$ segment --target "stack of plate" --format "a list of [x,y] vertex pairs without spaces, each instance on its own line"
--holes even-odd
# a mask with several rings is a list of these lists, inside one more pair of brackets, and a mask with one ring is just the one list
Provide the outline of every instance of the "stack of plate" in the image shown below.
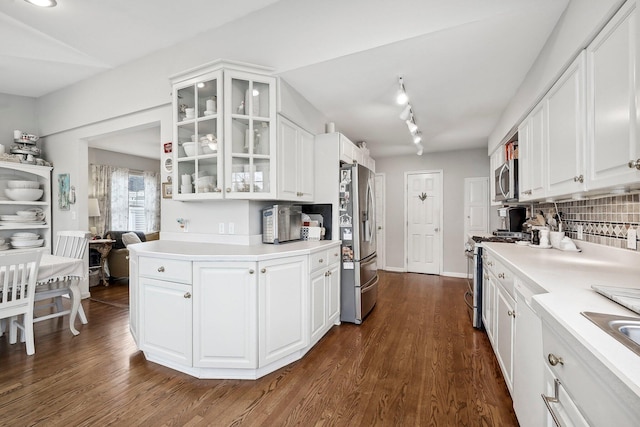
[[44,239],[41,239],[39,235],[35,233],[25,232],[14,233],[11,237],[11,246],[14,248],[34,248],[42,246],[44,242]]
[[42,225],[46,223],[43,221],[44,215],[35,211],[19,211],[14,215],[0,215],[0,225],[10,225],[14,226],[19,225]]

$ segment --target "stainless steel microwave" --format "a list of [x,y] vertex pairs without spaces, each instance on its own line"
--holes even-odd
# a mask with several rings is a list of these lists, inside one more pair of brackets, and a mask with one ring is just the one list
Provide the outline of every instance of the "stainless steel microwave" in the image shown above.
[[519,196],[518,189],[518,159],[511,159],[495,170],[494,180],[495,190],[495,200],[497,201],[506,202],[517,201]]

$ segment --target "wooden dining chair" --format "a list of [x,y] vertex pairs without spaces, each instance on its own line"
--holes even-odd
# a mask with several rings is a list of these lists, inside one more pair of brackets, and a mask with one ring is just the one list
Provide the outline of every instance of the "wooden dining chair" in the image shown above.
[[34,296],[39,265],[42,255],[42,251],[23,252],[15,254],[0,254],[0,284],[1,288],[0,299],[0,317],[1,321],[0,336],[6,331],[7,319],[9,328],[9,343],[14,345],[17,341],[17,330],[21,329],[21,342],[26,342],[26,350],[28,355],[33,355],[35,351],[33,325]]
[[[71,278],[67,280],[54,282],[38,286],[35,295],[35,301],[51,300],[50,304],[38,304],[35,311],[39,312],[43,309],[52,307],[55,309],[53,313],[35,316],[32,322],[38,322],[70,314],[71,310],[64,310],[62,301],[62,297],[70,294],[70,285],[72,280],[80,280],[76,278]],[[53,255],[79,259],[83,259],[86,252],[91,234],[86,231],[61,231],[57,233],[56,240],[53,250]],[[81,303],[78,309],[78,315],[82,324],[87,324],[88,321]]]

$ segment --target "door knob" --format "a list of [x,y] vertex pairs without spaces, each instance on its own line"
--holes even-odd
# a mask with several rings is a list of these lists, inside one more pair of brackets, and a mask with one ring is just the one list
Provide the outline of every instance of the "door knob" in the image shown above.
[[164,266],[160,266],[157,270],[158,272],[162,272],[161,273],[165,271],[165,270]]
[[184,298],[187,299],[191,298],[191,293],[188,292],[184,294]]
[[640,158],[636,160],[633,160],[629,161],[628,166],[630,168],[635,168],[639,170],[640,170]]
[[578,182],[582,183],[584,182],[584,178],[583,175],[578,175],[580,176],[575,176],[574,178],[574,182]]

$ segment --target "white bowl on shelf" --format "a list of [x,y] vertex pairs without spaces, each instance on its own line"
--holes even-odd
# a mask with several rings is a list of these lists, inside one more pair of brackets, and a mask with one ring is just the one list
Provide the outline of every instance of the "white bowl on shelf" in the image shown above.
[[17,232],[19,233],[14,233],[11,237],[11,241],[21,241],[36,240],[41,239],[39,235],[35,233],[25,232]]
[[186,156],[190,157],[195,155],[195,142],[184,142],[182,145],[185,152]]
[[10,189],[39,189],[40,187],[40,183],[36,181],[16,180],[9,180],[7,183],[7,187]]
[[197,179],[196,178],[195,183],[197,187],[203,187],[209,185],[213,185],[214,183],[214,177],[212,176],[203,176]]
[[31,240],[13,240],[12,238],[11,245],[15,248],[30,248],[39,247],[43,245],[44,241],[44,239]]
[[18,188],[14,189],[6,188],[5,193],[9,199],[16,201],[34,201],[39,200],[42,196],[44,192],[42,189],[34,189]]

